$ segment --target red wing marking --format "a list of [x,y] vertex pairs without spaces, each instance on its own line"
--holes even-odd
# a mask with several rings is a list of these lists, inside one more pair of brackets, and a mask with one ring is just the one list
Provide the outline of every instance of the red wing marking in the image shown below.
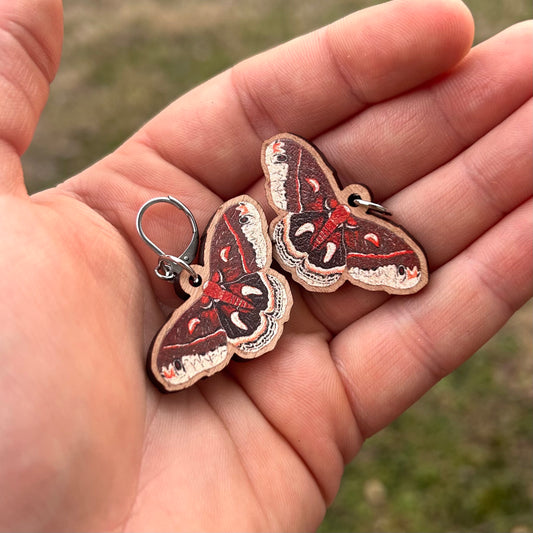
[[313,190],[315,193],[319,191],[320,190],[320,186],[318,181],[316,179],[312,178],[306,178],[307,183],[313,188]]
[[407,269],[407,279],[413,279],[418,277],[418,275],[419,275],[417,266],[415,266],[411,269]]
[[403,250],[385,254],[369,254],[353,252],[350,252],[346,255],[349,257],[357,257],[374,258],[378,259],[389,258],[397,257],[398,256],[414,254],[414,250]]
[[298,204],[299,212],[303,211],[302,210],[302,207],[300,193],[300,189],[299,176],[302,157],[302,149],[300,149],[299,152],[295,179],[296,183],[296,188],[295,186],[296,192],[296,197]]
[[[218,329],[217,331],[204,337],[201,337],[192,341],[187,343],[187,346],[190,347],[194,346],[203,342],[207,339],[218,336],[219,335],[221,331],[225,334],[224,330]],[[179,347],[184,346],[183,344],[171,344],[173,345],[168,345],[162,346],[161,350],[164,350],[175,349]]]
[[223,217],[226,224],[228,228],[234,237],[237,244],[242,262],[243,268],[246,273],[252,273],[246,262],[245,254],[241,243],[239,237],[231,225],[226,214],[224,213]]
[[370,242],[376,246],[377,247],[379,247],[380,243],[379,237],[374,233],[369,233],[364,236],[364,239]]
[[162,371],[164,377],[168,379],[175,377],[175,371],[173,366],[171,365],[170,364],[168,368],[163,368]]
[[189,334],[192,334],[196,328],[196,326],[200,323],[200,319],[198,318],[193,318],[188,322],[187,327]]
[[272,149],[274,154],[276,154],[280,152],[281,141],[279,141],[274,143]]
[[229,257],[230,246],[227,246],[220,251],[220,256],[223,262],[227,262]]

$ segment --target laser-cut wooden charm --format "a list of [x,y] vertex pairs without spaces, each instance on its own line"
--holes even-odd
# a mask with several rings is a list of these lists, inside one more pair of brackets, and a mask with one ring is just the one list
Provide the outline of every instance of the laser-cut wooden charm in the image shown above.
[[267,223],[261,207],[249,196],[240,196],[227,202],[220,207],[206,230],[202,266],[191,265],[197,279],[184,269],[179,276],[180,287],[190,295],[189,299],[173,313],[154,339],[147,362],[148,371],[156,385],[168,392],[180,390],[190,386],[203,377],[211,375],[223,369],[234,355],[247,359],[255,358],[273,349],[288,318],[292,304],[292,299],[287,279],[270,268],[272,257],[271,243],[267,236]]
[[308,290],[318,292],[332,292],[346,281],[369,290],[382,290],[392,294],[410,294],[418,291],[428,283],[428,270],[426,258],[421,248],[403,228],[374,213],[387,213],[383,207],[372,202],[369,190],[364,185],[354,184],[340,190],[333,171],[326,161],[310,143],[292,134],[282,133],[264,141],[262,152],[262,164],[266,180],[266,191],[269,202],[277,214],[270,226],[270,233],[274,246],[274,257],[284,269],[292,274],[293,279]]

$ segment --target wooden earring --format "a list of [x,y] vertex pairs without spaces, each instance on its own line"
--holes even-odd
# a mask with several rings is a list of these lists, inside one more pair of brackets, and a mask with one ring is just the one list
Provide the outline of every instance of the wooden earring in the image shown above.
[[[149,200],[140,210],[137,217],[137,228],[142,238],[159,256],[159,263],[155,270],[158,277],[177,283],[181,289],[190,296],[185,303],[176,309],[155,337],[148,356],[147,367],[149,375],[159,388],[168,393],[189,387],[203,377],[211,375],[223,369],[234,355],[244,359],[256,358],[273,349],[288,318],[293,303],[288,283],[284,277],[270,268],[272,257],[271,243],[268,238],[266,218],[259,204],[246,195],[228,201],[219,208],[206,230],[203,251],[199,264],[193,264],[198,246],[198,233],[193,214],[180,202],[171,196]],[[178,257],[167,255],[149,240],[142,230],[141,219],[147,208],[157,202],[170,203],[187,213],[193,229],[193,237],[186,251]]]
[[292,134],[283,133],[266,140],[262,149],[262,164],[266,180],[267,199],[277,215],[270,225],[270,233],[274,246],[274,257],[285,270],[291,273],[294,280],[310,291],[332,292],[346,281],[369,290],[382,290],[392,294],[410,294],[418,291],[428,283],[427,260],[421,248],[404,229],[383,217],[390,215],[384,207],[372,202],[370,192],[365,186],[358,184],[339,189],[334,172],[326,161],[310,143]]

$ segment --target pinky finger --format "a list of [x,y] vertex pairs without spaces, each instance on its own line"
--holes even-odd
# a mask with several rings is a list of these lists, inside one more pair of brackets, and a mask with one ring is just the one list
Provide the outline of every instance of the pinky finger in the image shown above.
[[517,309],[531,297],[533,272],[532,216],[533,203],[531,199],[511,213],[459,255],[433,273],[429,286],[420,293],[407,299],[393,299],[339,333],[331,343],[332,353],[349,395],[351,405],[363,435],[367,437],[378,431],[399,415],[442,378],[466,360],[499,330]]

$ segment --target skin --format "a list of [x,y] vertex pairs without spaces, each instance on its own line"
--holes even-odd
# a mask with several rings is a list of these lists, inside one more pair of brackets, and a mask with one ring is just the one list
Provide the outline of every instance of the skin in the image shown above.
[[[0,161],[1,305],[0,440],[0,527],[5,530],[284,530],[316,529],[337,490],[345,463],[353,458],[366,438],[381,429],[484,344],[531,295],[531,25],[524,23],[511,28],[470,50],[474,24],[466,8],[456,0],[399,0],[361,11],[335,24],[239,64],[178,99],[108,157],[58,187],[28,198],[19,157],[29,144],[59,62],[62,30],[60,1],[0,1]],[[135,213],[146,199],[171,193],[190,207],[202,229],[223,200],[245,192],[265,204],[259,157],[262,141],[279,131],[292,131],[315,142],[337,169],[343,183],[364,182],[426,249],[431,271],[429,286],[409,298],[368,292],[346,284],[334,294],[309,294],[292,285],[295,308],[275,351],[248,363],[233,363],[220,374],[175,395],[161,395],[146,378],[144,367],[146,349],[165,316],[161,306],[177,305],[171,288],[152,274],[156,258],[135,233]],[[147,231],[163,249],[180,252],[190,238],[169,221],[168,210],[147,220]]]

